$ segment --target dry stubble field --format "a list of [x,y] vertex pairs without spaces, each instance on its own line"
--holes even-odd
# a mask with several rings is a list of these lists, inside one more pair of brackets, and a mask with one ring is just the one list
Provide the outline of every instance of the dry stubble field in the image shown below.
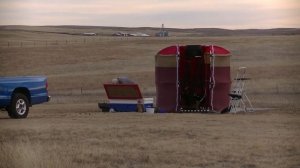
[[[253,168],[260,167],[288,167],[293,168],[300,167],[300,121],[299,114],[300,56],[300,36],[274,36],[202,37],[138,38],[92,37],[73,36],[60,34],[0,30],[0,39],[0,76],[15,75],[47,75],[49,84],[49,92],[53,98],[49,103],[32,107],[27,119],[17,120],[9,119],[5,112],[0,112],[0,167],[23,167],[28,168],[37,167],[136,167],[233,167]],[[213,44],[223,46],[232,52],[232,75],[239,66],[248,66],[248,76],[253,79],[247,83],[247,92],[255,107],[262,108],[273,108],[267,110],[248,113],[218,115],[212,114],[156,114],[152,115],[137,113],[103,113],[98,110],[97,103],[106,99],[102,86],[103,82],[110,81],[113,77],[122,76],[128,76],[140,84],[144,94],[148,96],[155,96],[154,71],[154,56],[161,48],[175,44]],[[10,46],[5,45],[9,40]],[[49,40],[46,45],[44,40]]]

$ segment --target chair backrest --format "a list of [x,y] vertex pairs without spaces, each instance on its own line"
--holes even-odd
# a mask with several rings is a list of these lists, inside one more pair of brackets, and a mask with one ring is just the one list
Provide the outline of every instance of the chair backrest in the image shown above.
[[239,69],[237,71],[236,77],[234,79],[235,81],[232,88],[231,93],[238,94],[238,95],[242,95],[244,88],[245,84],[245,80],[249,79],[247,78],[245,78],[246,68],[247,67],[239,67]]
[[108,99],[130,99],[132,100],[143,99],[141,92],[138,85],[136,84],[104,84],[104,86]]

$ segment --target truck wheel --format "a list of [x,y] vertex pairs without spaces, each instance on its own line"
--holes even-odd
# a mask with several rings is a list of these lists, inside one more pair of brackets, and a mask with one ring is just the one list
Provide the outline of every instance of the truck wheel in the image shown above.
[[19,93],[15,93],[17,94],[14,94],[12,99],[11,104],[8,110],[8,113],[11,118],[26,118],[28,114],[29,110],[29,103],[28,98],[24,95]]

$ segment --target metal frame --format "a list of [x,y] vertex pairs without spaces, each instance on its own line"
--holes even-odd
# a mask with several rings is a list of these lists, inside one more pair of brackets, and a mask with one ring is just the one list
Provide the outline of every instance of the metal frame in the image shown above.
[[[245,78],[246,69],[248,69],[245,67],[239,67],[239,69],[238,69],[233,87],[229,95],[230,97],[230,113],[236,113],[240,111],[249,112],[253,112],[254,110],[251,102],[246,93],[245,88],[245,84],[246,80],[249,80],[249,78]],[[248,103],[248,107],[247,105]]]

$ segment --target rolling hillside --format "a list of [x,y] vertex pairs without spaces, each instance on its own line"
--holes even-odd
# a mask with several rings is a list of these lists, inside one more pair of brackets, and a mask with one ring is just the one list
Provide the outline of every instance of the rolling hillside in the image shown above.
[[[93,26],[77,26],[73,25],[55,26],[28,26],[12,25],[7,26],[0,26],[0,30],[13,31],[21,31],[47,33],[53,33],[75,35],[81,35],[85,32],[93,32],[100,36],[109,36],[116,32],[125,32],[129,33],[140,32],[146,33],[152,36],[154,36],[156,32],[160,32],[160,28],[148,27],[137,27],[133,28],[125,27],[115,27]],[[211,36],[259,36],[282,35],[300,35],[300,28],[285,28],[263,29],[235,29],[235,30],[216,28],[197,28],[189,29],[169,28],[164,29],[169,31],[170,36],[192,37]]]

